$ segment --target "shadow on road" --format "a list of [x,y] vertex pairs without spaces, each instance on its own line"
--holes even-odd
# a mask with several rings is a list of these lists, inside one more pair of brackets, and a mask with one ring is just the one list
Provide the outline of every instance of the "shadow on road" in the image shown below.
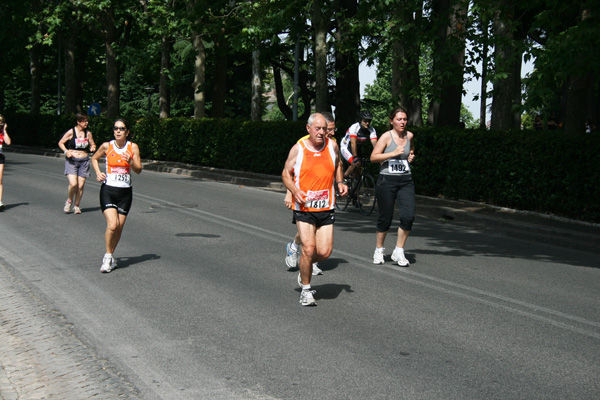
[[[344,284],[324,284],[322,285],[312,285],[312,289],[316,290],[315,299],[320,300],[318,299],[329,300],[335,299],[343,292],[354,293],[350,285]],[[301,289],[297,287],[296,292],[300,293]]]
[[128,268],[130,266],[147,261],[152,260],[156,260],[162,258],[156,254],[145,254],[140,256],[128,257],[120,257],[115,260],[118,262],[118,269]]
[[183,233],[179,233],[175,234],[175,236],[180,237],[194,237],[213,238],[218,238],[222,237],[220,235],[201,233],[197,233],[187,232],[189,233],[181,232]]
[[27,202],[21,202],[23,203],[5,204],[5,208],[4,211],[10,210],[10,209],[25,205],[29,205],[29,203]]

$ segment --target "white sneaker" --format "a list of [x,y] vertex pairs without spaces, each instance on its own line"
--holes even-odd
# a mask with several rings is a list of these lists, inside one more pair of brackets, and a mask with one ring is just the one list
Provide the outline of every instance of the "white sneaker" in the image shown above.
[[113,270],[117,268],[117,263],[115,259],[111,255],[111,270]]
[[74,206],[74,214],[81,214],[81,210],[80,207],[76,206]]
[[69,213],[71,212],[72,202],[70,199],[66,201],[63,209],[65,213]]
[[376,249],[373,256],[373,263],[376,264],[384,264],[384,248],[379,248],[381,249],[376,248]]
[[297,280],[300,287],[302,288],[302,281],[301,274],[302,273],[298,272]]
[[318,275],[322,275],[323,273],[323,272],[319,267],[318,261],[317,263],[312,264],[313,269],[312,274],[314,276]]
[[108,273],[112,271],[113,267],[113,263],[116,267],[116,264],[113,259],[111,255],[107,254],[105,254],[103,258],[102,267],[101,265],[100,271],[104,273]]
[[409,266],[409,261],[405,258],[404,251],[402,250],[395,249],[391,257],[393,261],[397,262],[399,266],[406,267],[404,266]]
[[310,289],[304,289],[301,291],[300,300],[300,304],[303,306],[316,306],[317,304],[315,300],[313,294],[314,296],[315,291]]
[[288,269],[296,268],[298,265],[298,256],[299,250],[297,247],[295,251],[292,247],[291,248],[292,242],[288,243],[286,248],[287,252],[287,254],[285,260]]

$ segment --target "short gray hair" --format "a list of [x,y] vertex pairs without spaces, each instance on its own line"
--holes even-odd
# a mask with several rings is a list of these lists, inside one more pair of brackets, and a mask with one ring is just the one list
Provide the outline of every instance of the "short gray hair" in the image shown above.
[[312,126],[312,124],[318,115],[319,116],[323,116],[325,118],[322,113],[312,113],[309,117],[307,123],[310,126]]

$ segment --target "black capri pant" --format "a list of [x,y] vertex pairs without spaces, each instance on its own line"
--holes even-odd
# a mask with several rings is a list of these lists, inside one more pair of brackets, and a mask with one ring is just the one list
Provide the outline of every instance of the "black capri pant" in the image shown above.
[[377,200],[379,207],[379,215],[377,225],[377,232],[387,232],[390,228],[393,219],[394,207],[396,200],[398,205],[399,210],[400,228],[407,231],[411,231],[414,220],[415,212],[415,190],[414,183],[411,176],[395,176],[380,174],[377,181],[376,194]]

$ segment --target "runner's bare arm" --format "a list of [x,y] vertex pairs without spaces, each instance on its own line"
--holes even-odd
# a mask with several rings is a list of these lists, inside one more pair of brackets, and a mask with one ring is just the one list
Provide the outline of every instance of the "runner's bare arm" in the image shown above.
[[109,143],[105,142],[100,146],[91,158],[92,166],[94,168],[96,175],[96,180],[99,182],[103,182],[106,178],[106,174],[101,171],[99,165],[99,159],[105,155],[108,149]]
[[140,174],[142,171],[142,167],[140,154],[138,145],[134,143],[132,143],[132,147],[133,155],[130,161],[130,164],[131,168],[135,173]]
[[282,180],[287,189],[290,191],[294,199],[299,203],[304,203],[306,194],[296,187],[294,183],[294,164],[297,157],[300,146],[301,145],[295,144],[292,148],[285,163],[284,168],[282,172]]

